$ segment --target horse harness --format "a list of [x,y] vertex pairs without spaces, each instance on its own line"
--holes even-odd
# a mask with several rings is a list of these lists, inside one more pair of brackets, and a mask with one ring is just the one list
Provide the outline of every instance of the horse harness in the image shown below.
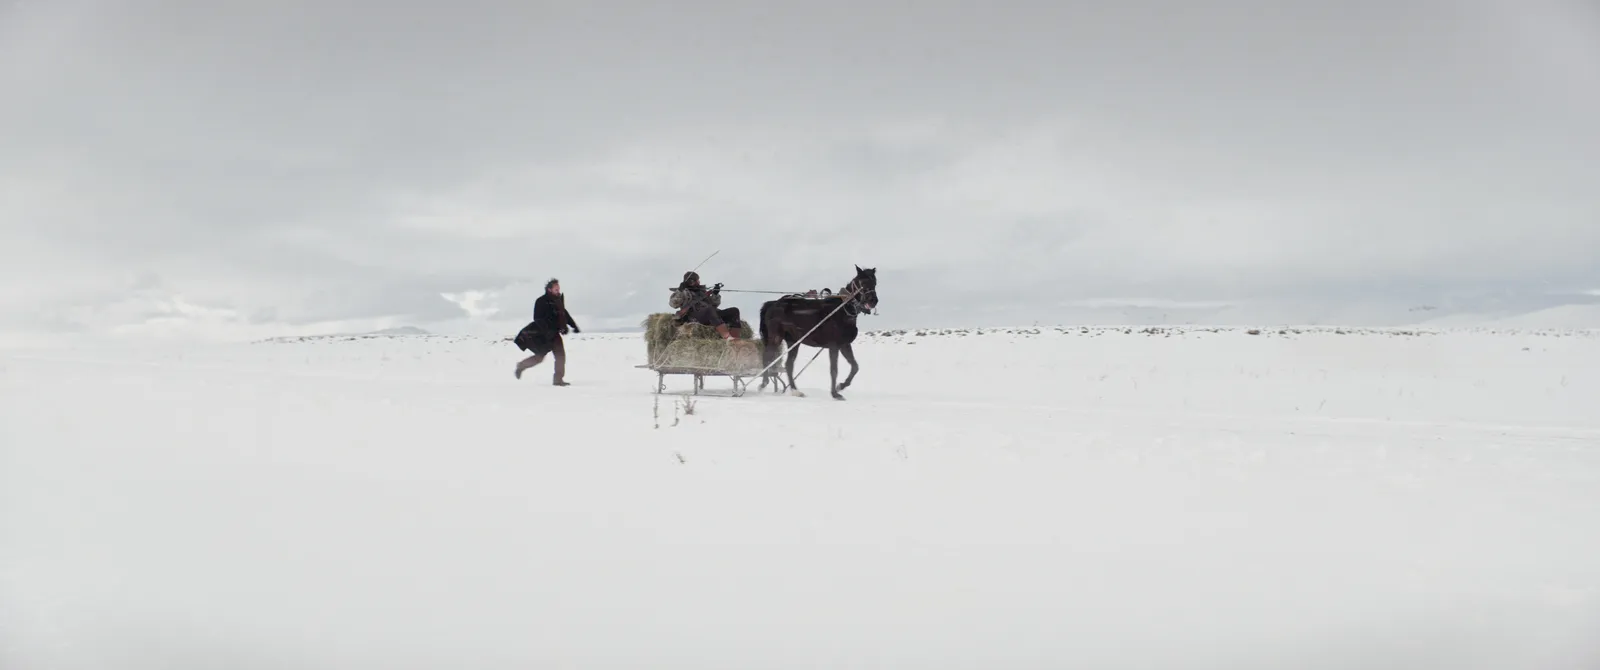
[[861,297],[865,290],[859,286],[860,278],[855,278],[841,292],[840,297],[848,293],[848,298],[843,310],[850,316],[855,317],[865,311],[865,305],[861,301]]

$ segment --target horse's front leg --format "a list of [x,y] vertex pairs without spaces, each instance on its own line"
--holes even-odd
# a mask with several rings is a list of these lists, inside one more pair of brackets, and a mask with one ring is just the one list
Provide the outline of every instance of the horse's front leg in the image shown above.
[[833,398],[837,400],[845,400],[839,391],[843,388],[838,384],[838,370],[839,348],[835,347],[829,347],[830,371],[830,391]]
[[839,390],[841,391],[850,386],[859,369],[859,366],[853,353],[853,349],[851,344],[847,343],[841,346],[840,351],[848,364],[850,365],[850,370],[846,378],[843,383],[839,385]]

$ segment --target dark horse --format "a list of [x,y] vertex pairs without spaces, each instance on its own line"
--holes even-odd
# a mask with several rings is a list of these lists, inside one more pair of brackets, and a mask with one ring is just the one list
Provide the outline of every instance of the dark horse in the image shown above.
[[[804,396],[795,386],[794,366],[798,353],[797,341],[811,347],[826,348],[829,352],[831,392],[833,399],[844,400],[840,392],[850,386],[859,368],[851,346],[858,334],[857,317],[860,313],[871,313],[878,304],[875,268],[863,269],[856,265],[856,276],[834,296],[821,298],[790,296],[766,302],[761,306],[759,318],[760,335],[763,341],[763,364],[769,371],[782,347],[788,350],[786,369],[790,394]],[[838,360],[841,353],[850,365],[850,373],[841,385],[838,380]],[[760,388],[764,389],[769,380],[764,378]]]

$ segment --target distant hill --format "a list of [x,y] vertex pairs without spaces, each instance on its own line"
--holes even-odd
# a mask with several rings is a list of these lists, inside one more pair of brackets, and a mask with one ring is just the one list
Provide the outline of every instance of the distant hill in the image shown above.
[[1420,325],[1432,327],[1492,327],[1518,329],[1568,329],[1572,330],[1591,329],[1600,329],[1600,305],[1590,304],[1568,304],[1530,311],[1481,314],[1463,313],[1426,321]]
[[291,336],[284,336],[267,338],[258,342],[300,342],[320,340],[335,339],[380,338],[426,336],[433,335],[429,331],[413,326],[402,326],[372,331],[353,333],[341,333],[317,335]]
[[357,336],[395,336],[418,335],[427,335],[432,334],[425,330],[412,326],[402,326],[363,333],[355,334]]

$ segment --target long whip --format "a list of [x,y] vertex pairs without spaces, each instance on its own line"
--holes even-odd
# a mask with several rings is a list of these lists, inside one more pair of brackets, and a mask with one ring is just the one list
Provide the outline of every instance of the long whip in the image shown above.
[[712,258],[716,255],[720,253],[720,250],[716,250],[699,264],[694,267],[691,271],[696,271]]

